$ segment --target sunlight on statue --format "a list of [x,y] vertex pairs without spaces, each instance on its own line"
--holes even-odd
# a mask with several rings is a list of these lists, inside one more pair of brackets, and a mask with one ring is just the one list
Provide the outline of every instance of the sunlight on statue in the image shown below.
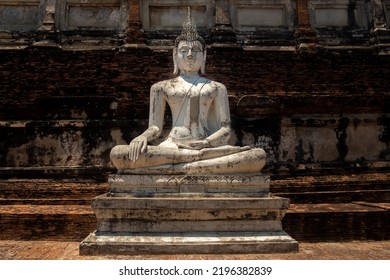
[[[150,100],[149,126],[147,130],[131,141],[130,145],[118,145],[113,148],[110,155],[111,160],[120,173],[139,174],[225,174],[258,173],[264,167],[266,155],[263,149],[257,148],[231,146],[227,144],[231,132],[229,108],[227,90],[223,84],[198,76],[205,73],[206,51],[205,41],[198,34],[189,10],[188,16],[183,25],[182,33],[176,38],[173,52],[174,72],[178,77],[156,83],[150,89]],[[172,128],[167,138],[156,147],[147,144],[158,138],[162,131],[166,103],[170,107],[172,115]]]

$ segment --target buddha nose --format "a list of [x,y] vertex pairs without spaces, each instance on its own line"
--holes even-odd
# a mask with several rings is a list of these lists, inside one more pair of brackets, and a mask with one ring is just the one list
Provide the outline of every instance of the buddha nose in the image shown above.
[[187,55],[188,56],[186,57],[191,59],[192,57],[192,51],[190,48]]

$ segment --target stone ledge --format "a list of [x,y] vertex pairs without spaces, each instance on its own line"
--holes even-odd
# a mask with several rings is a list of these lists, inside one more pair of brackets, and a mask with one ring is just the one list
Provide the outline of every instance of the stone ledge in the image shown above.
[[225,232],[221,233],[209,232],[176,233],[172,234],[145,234],[137,233],[129,235],[99,235],[94,232],[87,237],[80,245],[79,249],[80,255],[100,255],[111,254],[120,255],[147,254],[151,253],[156,254],[212,254],[222,253],[226,254],[239,253],[277,253],[298,252],[299,244],[283,231],[263,233],[253,232]]
[[151,222],[176,221],[184,221],[192,218],[195,221],[216,221],[228,218],[231,220],[245,219],[249,221],[258,220],[269,220],[273,219],[281,221],[285,211],[281,211],[278,209],[269,209],[265,210],[253,209],[238,210],[220,209],[216,210],[204,209],[181,210],[176,212],[174,216],[172,216],[172,209],[149,209],[140,211],[136,211],[117,209],[102,209],[95,209],[96,216],[100,219],[124,219]]
[[270,180],[269,176],[259,175],[110,175],[108,182],[111,184],[122,185],[148,185],[152,184],[161,185],[187,185],[198,184],[200,183],[206,185],[224,185],[237,186],[259,184],[270,184]]
[[110,185],[109,195],[119,197],[130,195],[141,197],[144,196],[162,197],[167,196],[198,196],[205,197],[210,196],[214,197],[218,196],[229,197],[237,196],[264,197],[269,197],[270,180],[269,176],[257,175],[213,175],[209,176],[203,175],[110,175],[108,181]]
[[[249,232],[255,231],[263,233],[273,231],[278,231],[282,230],[282,224],[280,220],[250,220],[245,218],[234,220],[226,218],[222,220],[204,220],[202,221],[194,219],[194,216],[187,219],[178,221],[170,220],[157,221],[122,219],[98,219],[97,228],[97,232],[103,235],[120,234],[124,234],[140,232],[145,233],[182,233],[205,232]],[[174,216],[175,212],[170,215]]]
[[[156,52],[168,52],[172,50],[174,46],[146,44],[127,44],[119,45],[103,42],[108,40],[106,37],[102,37],[100,41],[86,41],[79,43],[75,43],[71,44],[67,43],[63,44],[43,45],[34,45],[28,42],[26,43],[17,43],[12,39],[3,39],[0,43],[0,51],[23,51],[27,49],[36,49],[34,50],[44,49],[50,47],[50,51],[67,52],[100,51],[127,52],[131,52],[140,50]],[[297,56],[302,55],[296,51],[297,46],[288,44],[282,45],[268,46],[253,44],[247,44],[243,46],[235,43],[225,44],[214,43],[207,46],[207,49],[221,51],[238,51],[266,53],[290,53]],[[389,44],[382,44],[363,46],[364,45],[359,46],[346,44],[335,45],[337,46],[327,45],[320,45],[323,52],[317,52],[316,55],[320,56],[327,55],[327,53],[336,53],[349,55],[353,52],[359,53],[357,52],[369,53],[376,56],[389,55]]]
[[289,208],[289,199],[277,197],[230,197],[226,198],[212,197],[199,197],[195,196],[190,198],[184,197],[169,197],[147,198],[127,196],[123,197],[111,197],[106,194],[93,198],[92,205],[92,209],[139,209],[179,209],[183,210],[188,209],[254,209],[262,210],[273,209],[281,209],[285,210]]

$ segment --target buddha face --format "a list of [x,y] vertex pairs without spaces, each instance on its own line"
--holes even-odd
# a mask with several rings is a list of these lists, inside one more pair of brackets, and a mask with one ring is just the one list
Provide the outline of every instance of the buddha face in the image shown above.
[[174,57],[175,63],[180,71],[185,72],[197,72],[204,66],[205,58],[205,54],[203,53],[202,44],[198,41],[180,41],[177,47],[174,52]]

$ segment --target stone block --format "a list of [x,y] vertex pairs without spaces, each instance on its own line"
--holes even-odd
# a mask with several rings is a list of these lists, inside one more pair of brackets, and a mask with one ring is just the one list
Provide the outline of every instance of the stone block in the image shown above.
[[384,12],[385,14],[386,20],[388,27],[390,24],[390,0],[384,0],[383,2],[382,0]]
[[237,20],[239,25],[246,26],[254,26],[258,25],[259,26],[278,27],[285,26],[285,22],[284,11],[283,6],[279,7],[269,8],[258,8],[253,9],[249,7],[238,8],[237,13]]
[[347,26],[348,24],[348,11],[345,6],[345,8],[320,8],[316,9],[314,13],[315,21],[316,26],[328,27],[341,26]]
[[35,30],[39,27],[40,0],[18,0],[16,1],[0,1],[0,30],[23,31]]
[[128,196],[118,197],[113,197],[106,195],[99,196],[93,199],[92,204],[92,209],[97,209],[101,208],[108,209],[171,209],[209,209],[213,210],[218,209],[249,209],[253,208],[258,209],[273,209],[278,208],[283,209],[287,209],[289,205],[288,199],[273,197],[252,197],[248,198],[242,197],[221,197],[223,198],[215,197],[203,197],[195,195],[191,197],[164,197],[148,198]]
[[280,29],[292,29],[294,25],[294,10],[292,2],[284,0],[274,0],[254,3],[254,1],[241,0],[239,1],[235,1],[230,8],[230,12],[232,20],[232,23],[238,31],[254,31],[266,29]]
[[382,137],[384,129],[379,121],[381,115],[377,114],[346,114],[341,118],[334,114],[324,115],[313,118],[307,118],[302,115],[292,115],[291,118],[286,118],[282,120],[281,133],[282,137],[278,147],[280,160],[286,162],[293,160],[312,162],[330,162],[338,160],[344,160],[349,162],[358,161],[364,155],[364,159],[373,160],[378,159],[382,154],[385,155],[386,143],[377,141]]
[[111,175],[109,179],[110,189],[108,193],[94,198],[91,204],[97,219],[97,230],[89,235],[80,245],[80,254],[88,255],[105,254],[138,254],[151,253],[155,254],[166,253],[256,253],[293,252],[298,250],[298,243],[284,232],[282,226],[282,219],[289,206],[289,199],[269,196],[269,177],[260,175],[150,175]]
[[142,1],[141,16],[142,25],[146,31],[163,30],[179,30],[182,28],[182,24],[187,15],[187,7],[191,7],[191,12],[198,28],[211,28],[213,24],[212,7],[211,1],[199,0],[184,3],[183,1],[177,0],[164,1],[164,2],[156,0],[145,0],[147,1]]
[[136,234],[118,235],[100,235],[94,232],[89,235],[80,245],[80,255],[100,255],[113,254],[124,255],[147,254],[234,254],[244,253],[246,254],[257,253],[285,253],[298,251],[298,243],[283,231],[281,232],[271,232],[265,233],[251,232],[241,233],[243,232],[205,233],[200,232],[186,233],[164,234],[144,234],[140,233]]
[[224,209],[213,210],[203,209],[194,209],[177,211],[172,215],[172,209],[145,209],[141,211],[117,209],[95,209],[95,215],[104,220],[113,220],[113,216],[115,219],[142,220],[148,222],[175,221],[191,220],[202,221],[213,221],[225,219],[238,220],[242,219],[253,220],[269,220],[273,219],[279,221],[283,218],[284,212],[277,209],[269,209],[265,210],[257,209],[245,209],[244,211]]
[[288,199],[273,197],[243,198],[186,197],[142,198],[129,196],[113,197],[102,195],[93,200],[92,206],[97,218],[97,231],[114,233],[143,232],[191,232],[195,231],[202,232],[247,231],[282,231],[281,220],[289,205]]
[[142,232],[143,233],[174,233],[183,232],[187,233],[198,232],[207,232],[211,233],[222,232],[241,232],[256,231],[261,232],[278,231],[282,230],[282,225],[280,221],[274,221],[270,220],[266,221],[248,220],[217,220],[199,221],[195,220],[175,221],[156,221],[154,222],[142,220],[114,219],[113,220],[106,219],[104,220],[98,220],[97,225],[98,233],[103,234],[122,233],[122,234]]
[[123,194],[127,194],[135,196],[164,196],[169,195],[180,196],[191,195],[195,194],[199,196],[219,196],[223,195],[230,196],[252,196],[265,197],[269,196],[269,189],[270,181],[269,176],[252,176],[242,175],[238,176],[218,175],[211,176],[205,175],[189,176],[191,175],[152,175],[148,176],[136,175],[110,175],[109,179],[111,196],[123,196]]
[[77,0],[59,0],[57,3],[58,9],[57,25],[62,31],[79,30],[107,30],[124,31],[127,27],[128,13],[129,6],[128,1],[122,0],[89,0],[85,1]]
[[309,1],[309,10],[310,22],[312,26],[316,29],[320,28],[343,28],[349,26],[353,28],[361,28],[365,30],[369,29],[368,28],[367,13],[365,6],[364,1],[358,0],[352,6],[350,2],[345,0],[321,1],[311,0],[313,1]]

